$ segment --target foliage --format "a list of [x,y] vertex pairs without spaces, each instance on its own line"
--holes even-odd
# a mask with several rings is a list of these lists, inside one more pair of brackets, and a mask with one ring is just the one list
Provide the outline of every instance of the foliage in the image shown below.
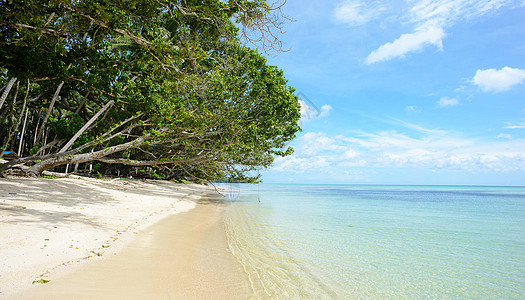
[[50,282],[50,280],[42,279],[38,280],[36,280],[31,283],[33,284],[37,283],[41,284],[45,284],[49,282]]
[[[14,0],[0,2],[0,82],[6,97],[0,107],[0,149],[20,150],[21,159],[1,165],[0,172],[18,163],[29,164],[29,172],[34,174],[66,164],[80,164],[98,161],[103,165],[89,170],[142,174],[153,177],[197,182],[227,178],[252,182],[258,181],[258,177],[251,176],[246,172],[270,166],[275,156],[289,155],[293,150],[285,146],[298,132],[299,104],[293,88],[289,87],[282,71],[270,65],[260,53],[240,44],[239,36],[249,30],[262,30],[260,24],[271,24],[275,20],[274,7],[261,0],[242,0],[230,1],[210,0],[174,1],[132,0],[108,2],[99,0],[72,1],[68,0]],[[118,170],[112,169],[111,164],[118,164]],[[12,77],[17,83],[9,87]]]

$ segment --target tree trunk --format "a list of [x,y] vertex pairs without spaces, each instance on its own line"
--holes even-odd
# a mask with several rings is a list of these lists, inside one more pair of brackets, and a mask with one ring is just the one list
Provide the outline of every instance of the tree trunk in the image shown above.
[[19,158],[22,154],[22,151],[21,153],[24,137],[26,126],[27,120],[29,109],[27,109],[26,112],[23,125],[22,131],[21,133],[19,146],[18,153]]
[[[47,145],[47,140],[49,133],[49,129],[46,129],[45,131],[43,143],[44,147],[43,145],[44,148],[46,144]],[[41,151],[43,151],[42,154],[45,155],[45,149],[47,149],[47,147],[46,148]]]
[[[10,140],[14,140],[13,136],[16,135],[18,128],[24,115],[24,112],[26,108],[28,94],[29,92],[29,80],[27,80],[27,86],[26,93],[24,98],[22,107],[19,118],[18,119],[16,125],[12,128],[14,128],[14,132],[10,135]],[[17,84],[17,90],[18,88],[18,82]],[[26,119],[27,117],[27,112],[26,114]],[[13,149],[14,151],[14,147],[13,145]],[[19,138],[22,139],[22,137]],[[15,99],[16,101],[16,96]],[[24,126],[25,128],[25,123]],[[9,145],[9,140],[8,143]]]
[[19,126],[21,122],[27,104],[27,100],[29,92],[30,84],[28,79],[27,81],[27,86],[26,93],[24,97],[23,103],[20,115],[18,120],[17,121],[15,128],[15,130],[18,129]]
[[3,105],[3,104],[7,97],[12,87],[17,80],[17,78],[12,77],[6,86],[2,95],[0,98],[0,110]]
[[137,138],[130,142],[114,146],[97,151],[88,153],[77,154],[73,154],[66,152],[56,155],[51,158],[44,159],[44,160],[30,167],[28,171],[31,175],[35,176],[39,176],[44,171],[59,165],[68,164],[81,163],[98,159],[109,155],[115,153],[140,146],[145,142],[150,139],[150,135],[146,135]]
[[83,98],[81,102],[78,107],[74,113],[74,114],[78,114],[84,105],[87,100],[89,95],[90,95],[90,92],[87,92],[87,93]]
[[[14,116],[15,107],[16,101],[17,95],[18,97],[19,86],[19,82],[17,82],[16,89],[12,103],[11,107],[9,108],[10,112],[7,117],[8,123],[9,124],[10,124]],[[1,149],[0,147],[0,153],[3,153],[9,146],[12,136],[11,131],[16,130],[15,125],[16,124],[12,124],[9,128],[7,132],[6,141],[4,145],[3,144]],[[1,117],[0,118],[0,122],[3,120],[3,116]],[[14,149],[9,149],[12,150]]]
[[39,131],[41,112],[42,114],[42,109],[39,109],[36,116],[37,119],[36,122],[37,123],[33,134],[33,147],[36,146],[37,142],[36,144],[37,132]]
[[84,125],[69,141],[58,153],[62,153],[66,151],[91,124],[106,110],[115,102],[112,99]]
[[49,107],[43,120],[39,130],[36,136],[36,139],[35,144],[38,144],[40,141],[44,132],[44,129],[50,114],[52,110],[57,99],[61,89],[64,84],[63,80],[59,85],[53,97]]

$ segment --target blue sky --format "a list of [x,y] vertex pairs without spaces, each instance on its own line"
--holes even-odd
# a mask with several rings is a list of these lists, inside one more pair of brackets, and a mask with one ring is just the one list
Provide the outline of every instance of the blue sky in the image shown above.
[[290,85],[296,88],[302,104],[302,131],[290,145],[296,149],[292,156],[276,159],[273,167],[262,172],[264,182],[272,183],[424,184],[525,185],[525,0],[463,0],[347,1],[289,0],[284,7],[285,13],[296,21],[285,26],[286,34],[281,38],[291,50],[269,58],[269,63],[283,69]]

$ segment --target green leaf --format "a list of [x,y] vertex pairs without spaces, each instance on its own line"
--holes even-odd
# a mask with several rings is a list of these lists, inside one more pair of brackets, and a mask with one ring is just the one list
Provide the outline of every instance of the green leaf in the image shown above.
[[37,283],[41,284],[45,284],[49,282],[50,282],[50,280],[40,279],[41,280],[36,280],[31,283],[33,284]]

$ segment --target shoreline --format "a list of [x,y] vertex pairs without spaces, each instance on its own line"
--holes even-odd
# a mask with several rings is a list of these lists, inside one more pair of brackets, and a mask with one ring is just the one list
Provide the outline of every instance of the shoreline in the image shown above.
[[[4,258],[0,265],[0,298],[5,299],[31,291],[43,289],[59,284],[59,278],[65,278],[87,266],[99,263],[103,264],[125,252],[153,228],[162,231],[159,226],[167,222],[176,222],[183,215],[215,216],[215,234],[220,237],[221,233],[225,236],[222,214],[223,207],[204,198],[215,192],[214,188],[205,186],[177,184],[169,182],[115,181],[107,181],[91,179],[38,179],[16,178],[14,179],[0,179],[0,248],[0,256]],[[216,212],[199,213],[203,207],[216,207]],[[226,243],[221,255],[227,254],[232,258]],[[41,279],[51,281],[46,284],[31,284]],[[171,231],[185,231],[181,222],[178,226],[183,228]]]
[[71,272],[59,277],[47,284],[34,287],[17,295],[15,299],[188,299],[246,299],[252,296],[250,284],[241,266],[229,251],[223,223],[224,206],[213,200],[201,199],[196,207],[186,212],[167,217],[140,232],[121,252],[103,259],[83,264]]

